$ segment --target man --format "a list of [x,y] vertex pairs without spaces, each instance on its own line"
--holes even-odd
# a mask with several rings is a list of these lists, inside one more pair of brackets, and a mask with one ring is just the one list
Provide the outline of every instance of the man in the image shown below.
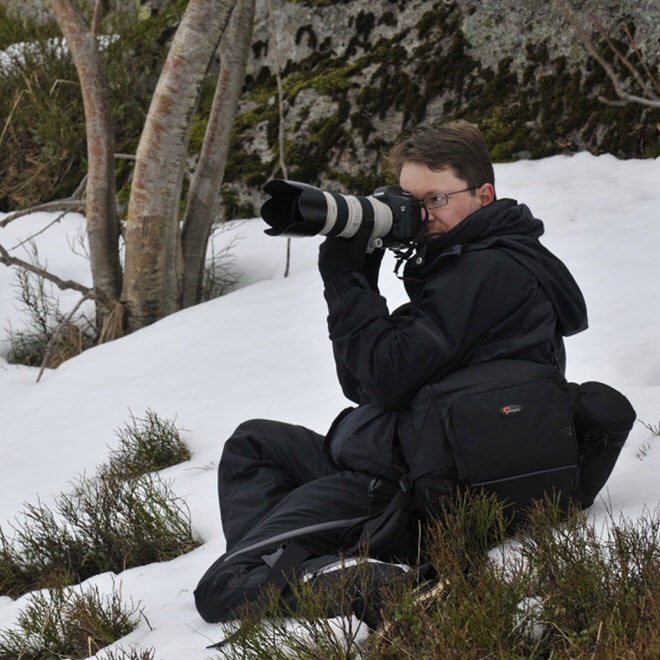
[[[463,121],[435,127],[420,127],[394,145],[389,160],[402,188],[419,202],[427,219],[413,255],[406,263],[403,280],[410,302],[391,312],[376,286],[382,250],[367,253],[371,228],[365,221],[352,239],[326,238],[319,251],[319,267],[329,312],[327,320],[339,381],[346,396],[359,405],[341,413],[325,437],[305,428],[267,420],[252,420],[241,425],[225,444],[219,470],[219,498],[227,551],[206,572],[195,591],[197,609],[208,622],[234,618],[240,604],[256,600],[266,584],[275,584],[286,601],[296,604],[290,581],[310,578],[350,563],[337,561],[341,553],[354,554],[369,527],[368,517],[383,511],[401,490],[406,474],[420,479],[415,495],[420,517],[430,514],[438,498],[447,497],[471,469],[469,461],[456,458],[451,443],[437,440],[445,425],[437,414],[438,396],[433,387],[450,382],[454,374],[475,374],[476,381],[491,379],[493,364],[501,381],[503,364],[509,381],[520,364],[547,388],[563,382],[565,362],[563,338],[587,328],[586,306],[579,288],[565,266],[538,242],[544,228],[527,207],[509,199],[496,200],[493,167],[484,139],[476,126]],[[571,469],[562,474],[551,465],[544,483],[514,482],[537,496],[546,490],[574,488],[577,458],[571,458]],[[405,548],[418,545],[399,531],[391,536],[392,543],[377,541],[377,557],[386,561],[410,557]],[[555,452],[575,451],[569,423],[556,433],[568,432]],[[543,456],[538,460],[563,462],[564,456]],[[374,563],[378,570],[387,573],[390,565]],[[507,407],[506,415],[523,407]]]

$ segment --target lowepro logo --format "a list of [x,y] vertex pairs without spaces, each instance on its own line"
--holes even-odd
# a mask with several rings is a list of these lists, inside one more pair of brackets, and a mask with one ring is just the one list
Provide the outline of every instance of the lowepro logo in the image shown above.
[[523,406],[518,404],[509,404],[500,408],[499,413],[503,416],[508,417],[515,416],[521,414],[524,410]]

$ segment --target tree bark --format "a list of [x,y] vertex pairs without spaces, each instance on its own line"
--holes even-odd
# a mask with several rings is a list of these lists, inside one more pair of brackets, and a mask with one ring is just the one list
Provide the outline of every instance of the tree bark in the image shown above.
[[182,244],[184,269],[183,288],[181,304],[185,308],[200,302],[208,242],[212,227],[217,215],[220,199],[220,187],[224,174],[230,143],[232,129],[244,80],[254,21],[254,0],[238,0],[233,10],[229,29],[221,45],[221,67],[203,144],[198,163],[188,196],[188,202],[182,230]]
[[179,309],[182,284],[182,255],[179,226],[179,210],[190,129],[204,75],[218,44],[236,0],[190,0],[175,35],[152,100],[138,147],[127,217],[125,268],[122,299],[126,306],[128,330],[132,331],[150,324]]
[[118,246],[119,224],[117,216],[114,165],[114,137],[109,106],[105,73],[98,49],[96,35],[90,31],[83,18],[76,0],[52,0],[51,5],[53,13],[69,47],[80,82],[85,114],[88,166],[86,190],[85,211],[93,285],[97,293],[96,304],[97,328],[100,332],[111,305],[119,298],[122,277]]

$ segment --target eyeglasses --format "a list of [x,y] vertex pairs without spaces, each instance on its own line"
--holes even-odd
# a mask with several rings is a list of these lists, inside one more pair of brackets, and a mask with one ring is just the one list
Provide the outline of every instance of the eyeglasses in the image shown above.
[[449,197],[453,195],[468,191],[474,191],[474,187],[467,187],[467,188],[449,193],[442,193],[430,196],[422,200],[421,203],[427,210],[443,207],[447,205],[449,201]]

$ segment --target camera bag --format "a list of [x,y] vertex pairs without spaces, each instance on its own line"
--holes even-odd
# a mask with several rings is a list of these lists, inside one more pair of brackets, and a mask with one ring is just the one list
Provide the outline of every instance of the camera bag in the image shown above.
[[421,540],[419,522],[440,512],[445,502],[460,489],[480,490],[492,493],[509,505],[508,518],[511,528],[523,520],[525,509],[535,500],[551,497],[563,510],[572,504],[581,507],[589,507],[608,479],[637,415],[628,399],[616,389],[600,382],[567,383],[555,368],[518,360],[502,360],[469,367],[419,391],[409,414],[399,413],[398,436],[410,471],[400,481],[401,489],[385,509],[364,524],[358,548],[366,548],[371,556],[415,560]]
[[494,492],[498,498],[511,505],[515,514],[522,512],[534,500],[552,496],[564,508],[579,498],[579,449],[573,419],[573,400],[560,373],[553,367],[522,360],[497,360],[464,368],[436,383],[422,388],[413,403],[409,418],[403,417],[399,436],[418,508],[427,515],[436,511],[441,499],[456,492],[456,487]]

